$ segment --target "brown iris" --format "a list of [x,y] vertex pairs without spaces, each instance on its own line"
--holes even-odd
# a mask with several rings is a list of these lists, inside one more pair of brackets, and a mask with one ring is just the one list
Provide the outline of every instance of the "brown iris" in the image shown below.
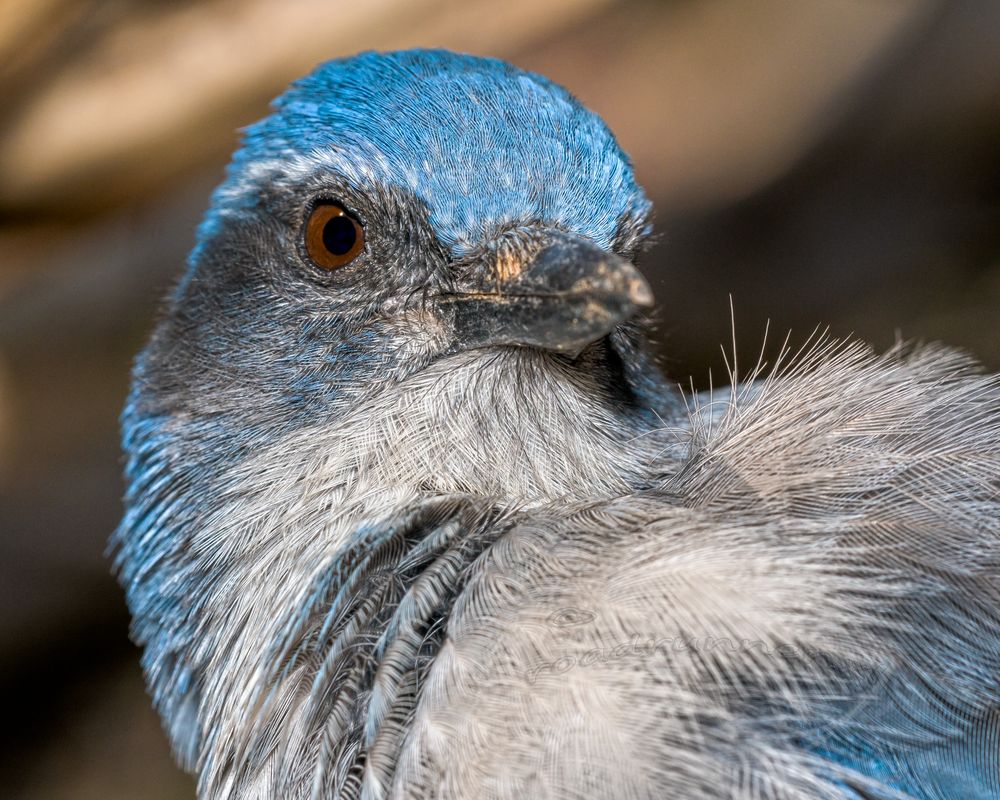
[[339,204],[332,202],[323,202],[316,205],[310,215],[306,225],[305,242],[308,255],[317,266],[327,270],[333,270],[348,264],[356,258],[364,247],[364,230],[361,224]]

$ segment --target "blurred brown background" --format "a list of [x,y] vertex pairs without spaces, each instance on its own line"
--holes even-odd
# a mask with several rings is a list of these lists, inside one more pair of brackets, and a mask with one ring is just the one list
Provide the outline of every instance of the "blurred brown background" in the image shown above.
[[236,139],[235,129],[265,114],[269,98],[320,60],[364,49],[432,45],[500,56],[558,80],[606,118],[630,154],[656,206],[660,242],[643,263],[661,305],[663,351],[673,376],[702,385],[722,372],[719,344],[730,340],[729,294],[734,300],[740,357],[752,361],[768,318],[774,333],[804,335],[820,322],[887,347],[895,337],[941,339],[973,352],[993,370],[1000,365],[1000,4],[987,0],[676,0],[672,2],[585,0],[382,0],[352,3],[335,0],[0,0],[0,547],[0,677],[6,697],[0,782],[4,795],[31,798],[193,798],[191,780],[175,771],[143,690],[122,601],[101,553],[120,510],[116,417],[126,389],[128,361],[147,333],[157,300],[180,269],[200,214]]

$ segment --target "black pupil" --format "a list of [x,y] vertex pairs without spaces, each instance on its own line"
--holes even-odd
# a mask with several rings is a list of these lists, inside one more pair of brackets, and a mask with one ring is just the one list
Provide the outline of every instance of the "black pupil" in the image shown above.
[[324,225],[322,237],[324,247],[331,253],[339,256],[347,254],[355,245],[357,238],[357,234],[354,223],[346,216],[334,216]]

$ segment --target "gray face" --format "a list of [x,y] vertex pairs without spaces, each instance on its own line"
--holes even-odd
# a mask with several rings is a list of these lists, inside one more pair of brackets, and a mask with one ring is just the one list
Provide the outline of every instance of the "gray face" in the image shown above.
[[[236,416],[240,429],[227,434],[275,433],[299,422],[335,417],[346,408],[438,360],[473,348],[532,347],[571,361],[590,348],[581,365],[607,350],[605,338],[652,300],[645,282],[627,260],[639,243],[635,229],[623,220],[616,253],[604,251],[583,237],[529,219],[500,231],[457,259],[437,240],[424,203],[400,187],[358,188],[322,162],[305,175],[278,170],[255,176],[239,209],[211,219],[165,319],[139,368],[147,387],[146,400],[201,417]],[[305,245],[307,221],[317,203],[334,198],[363,227],[364,245],[355,260],[334,270],[322,269],[311,259]]]
[[[326,65],[282,97],[276,114],[250,129],[207,215],[186,274],[137,369],[137,381],[125,421],[153,425],[157,419],[184,441],[185,458],[205,463],[233,459],[291,429],[339,417],[348,408],[440,360],[475,349],[531,348],[592,374],[607,375],[607,391],[629,406],[649,388],[645,361],[637,365],[630,319],[653,300],[646,284],[631,263],[648,234],[648,204],[634,181],[628,161],[603,123],[555,85],[497,62],[430,51],[358,58]],[[319,268],[305,246],[308,220],[317,203],[337,201],[363,228],[364,245],[353,261],[333,270]]]

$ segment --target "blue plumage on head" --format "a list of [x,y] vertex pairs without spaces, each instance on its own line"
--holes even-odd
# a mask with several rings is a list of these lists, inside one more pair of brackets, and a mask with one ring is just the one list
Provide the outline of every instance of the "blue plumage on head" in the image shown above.
[[243,148],[234,157],[228,184],[240,183],[247,168],[270,159],[327,158],[358,187],[401,186],[425,204],[438,239],[460,258],[495,230],[528,220],[540,220],[588,238],[610,250],[623,218],[645,218],[650,205],[633,176],[630,162],[603,121],[559,86],[541,76],[521,71],[503,62],[436,50],[417,50],[383,54],[371,53],[325,63],[292,86],[275,104],[275,113],[247,129]]

